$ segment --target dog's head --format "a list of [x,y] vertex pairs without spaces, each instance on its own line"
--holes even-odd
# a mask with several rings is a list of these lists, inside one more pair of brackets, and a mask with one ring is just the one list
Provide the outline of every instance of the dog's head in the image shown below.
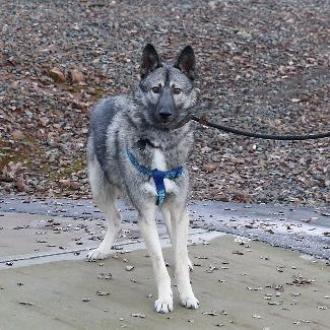
[[189,116],[189,110],[197,103],[197,90],[194,85],[195,73],[195,57],[194,52],[191,46],[186,46],[179,55],[174,65],[162,64],[158,55],[154,47],[150,43],[143,49],[141,69],[141,80],[139,84],[138,91],[139,97],[146,110],[143,115],[146,121],[159,128],[168,129],[176,127]]

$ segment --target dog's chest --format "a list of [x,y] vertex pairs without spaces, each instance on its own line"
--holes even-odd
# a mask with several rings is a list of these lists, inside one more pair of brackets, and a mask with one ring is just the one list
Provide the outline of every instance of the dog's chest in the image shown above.
[[152,169],[157,169],[162,171],[166,171],[167,169],[166,161],[165,156],[161,149],[157,148],[153,148],[152,153]]

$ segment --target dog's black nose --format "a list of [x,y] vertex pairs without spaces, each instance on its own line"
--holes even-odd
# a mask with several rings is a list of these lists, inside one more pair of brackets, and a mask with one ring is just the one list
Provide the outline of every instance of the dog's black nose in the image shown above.
[[173,111],[172,113],[171,109],[166,108],[162,108],[159,112],[159,115],[160,119],[164,122],[168,121],[173,114]]
[[172,113],[168,112],[162,112],[161,111],[160,116],[163,120],[166,120],[172,116]]

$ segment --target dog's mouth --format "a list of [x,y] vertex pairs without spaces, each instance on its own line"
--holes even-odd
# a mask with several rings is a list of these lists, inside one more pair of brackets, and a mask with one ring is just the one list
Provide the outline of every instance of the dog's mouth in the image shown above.
[[157,120],[159,121],[155,122],[155,126],[158,128],[166,130],[173,130],[182,127],[187,124],[190,120],[190,115],[185,115],[187,116],[174,118],[163,120]]
[[173,117],[168,118],[166,117],[162,117],[157,121],[162,125],[170,125],[177,120],[175,119],[177,118],[171,118]]

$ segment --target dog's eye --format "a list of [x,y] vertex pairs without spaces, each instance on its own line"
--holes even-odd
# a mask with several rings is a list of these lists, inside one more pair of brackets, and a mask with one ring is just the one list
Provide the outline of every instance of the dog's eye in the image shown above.
[[160,93],[160,86],[156,86],[152,87],[152,89],[153,93],[158,94]]
[[181,93],[183,91],[179,88],[173,88],[173,94],[177,95]]

